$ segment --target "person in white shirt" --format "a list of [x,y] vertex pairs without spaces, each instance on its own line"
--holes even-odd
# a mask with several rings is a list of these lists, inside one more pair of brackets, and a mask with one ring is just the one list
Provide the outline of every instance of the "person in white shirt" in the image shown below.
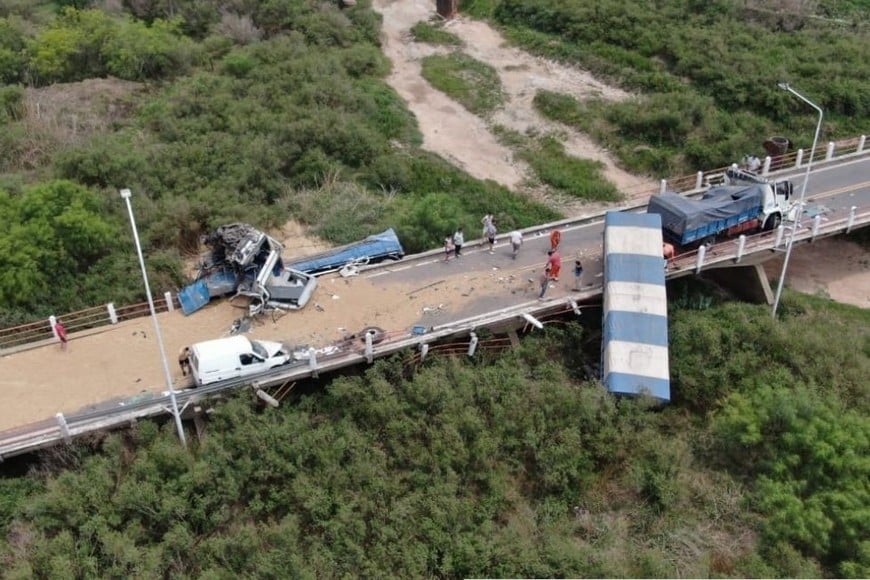
[[514,260],[517,256],[519,250],[522,245],[523,241],[522,233],[517,230],[513,230],[509,235],[510,241],[512,248],[512,256]]

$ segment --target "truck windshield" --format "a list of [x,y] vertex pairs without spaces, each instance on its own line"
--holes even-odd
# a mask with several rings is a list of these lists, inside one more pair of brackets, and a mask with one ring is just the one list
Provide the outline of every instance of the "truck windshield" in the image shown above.
[[266,360],[268,358],[268,354],[266,350],[261,343],[255,341],[251,341],[252,348],[255,354],[259,356],[262,360]]

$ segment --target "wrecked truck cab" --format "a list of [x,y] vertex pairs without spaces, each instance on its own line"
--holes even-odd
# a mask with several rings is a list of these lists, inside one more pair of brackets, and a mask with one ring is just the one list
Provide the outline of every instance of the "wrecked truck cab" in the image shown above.
[[191,345],[190,364],[192,377],[196,386],[202,386],[221,381],[255,376],[278,366],[286,364],[292,360],[292,355],[287,347],[277,341],[255,340],[242,336],[235,336],[201,342]]

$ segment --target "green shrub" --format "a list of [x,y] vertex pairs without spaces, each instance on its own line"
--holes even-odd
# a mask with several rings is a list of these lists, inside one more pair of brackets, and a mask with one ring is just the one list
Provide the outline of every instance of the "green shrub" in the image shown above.
[[459,46],[463,43],[460,38],[454,34],[445,30],[440,26],[424,21],[420,21],[411,28],[411,33],[414,37],[415,41],[438,45],[453,46]]
[[448,95],[472,113],[484,115],[501,106],[504,98],[499,77],[495,69],[488,65],[462,53],[452,53],[448,55],[433,55],[425,57],[422,61],[422,75],[432,86]]

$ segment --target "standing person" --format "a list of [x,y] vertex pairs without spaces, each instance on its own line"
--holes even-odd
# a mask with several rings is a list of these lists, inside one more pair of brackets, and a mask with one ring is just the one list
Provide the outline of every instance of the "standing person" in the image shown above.
[[191,349],[187,346],[183,346],[179,353],[178,359],[179,365],[182,371],[183,376],[187,376],[187,375],[191,368],[190,358],[191,356]]
[[494,253],[494,248],[496,239],[497,229],[493,220],[491,218],[486,227],[485,234],[486,239],[489,245],[489,253],[492,254]]
[[523,241],[522,233],[517,230],[513,230],[509,235],[512,248],[512,258],[516,259],[519,250],[522,245]]
[[57,320],[54,327],[55,332],[60,342],[61,350],[65,351],[67,349],[68,339],[67,332],[64,325],[62,324],[60,320]]
[[487,214],[481,219],[481,223],[483,226],[482,237],[486,238],[488,233],[489,227],[493,222],[494,218],[493,214]]
[[554,229],[550,234],[550,242],[552,251],[556,251],[560,245],[561,239],[561,233],[558,229]]
[[558,250],[552,250],[552,249],[548,251],[548,264],[550,271],[551,276],[554,281],[559,281],[559,276],[561,268],[561,256]]
[[456,231],[453,236],[453,240],[452,240],[454,248],[454,253],[457,258],[461,256],[461,250],[464,243],[464,237],[463,230],[460,226]]
[[579,291],[580,290],[582,274],[583,274],[583,267],[580,259],[575,259],[574,266],[574,291]]
[[445,236],[444,242],[445,262],[449,262],[451,255],[454,251],[454,247],[453,242],[451,236]]
[[550,283],[551,272],[549,262],[545,267],[539,279],[540,287],[540,293],[538,299],[543,300]]

